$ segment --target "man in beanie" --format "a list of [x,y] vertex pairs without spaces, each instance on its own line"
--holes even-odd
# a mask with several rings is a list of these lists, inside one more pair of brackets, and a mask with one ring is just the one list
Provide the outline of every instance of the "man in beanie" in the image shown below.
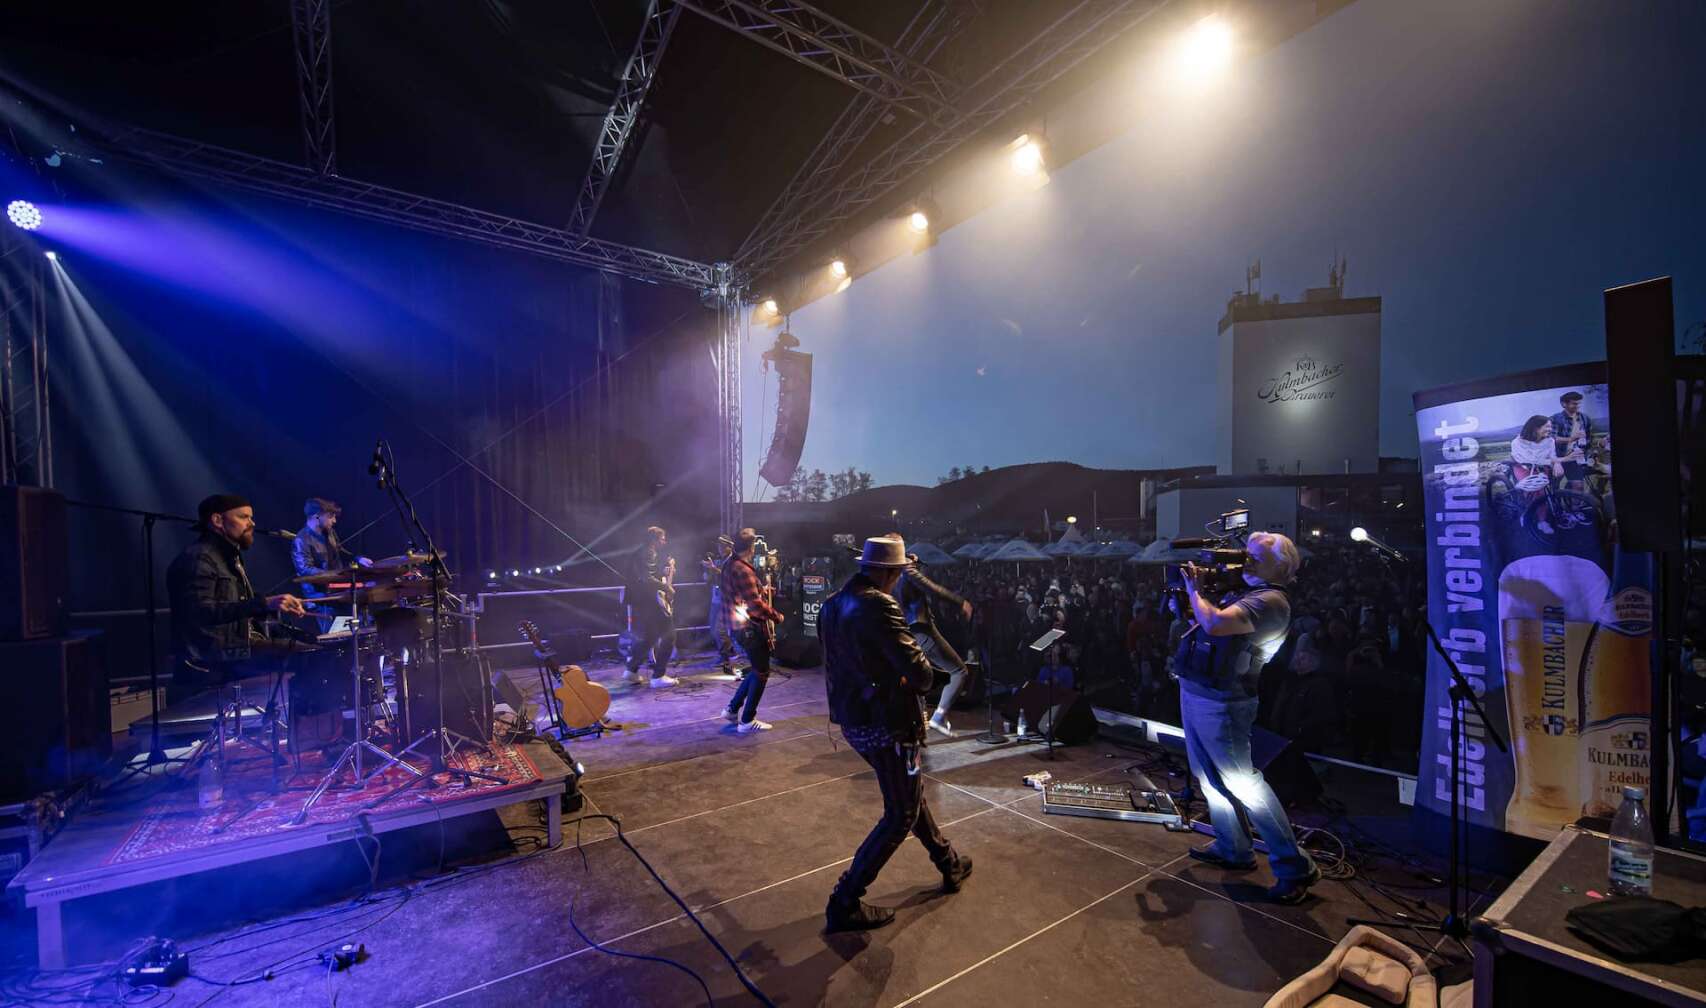
[[918,838],[941,873],[944,892],[957,892],[972,869],[972,859],[958,855],[937,827],[922,790],[920,755],[926,731],[920,701],[932,683],[934,670],[917,645],[892,592],[910,562],[899,536],[866,539],[858,573],[825,601],[819,615],[819,634],[824,647],[825,675],[831,721],[839,725],[847,742],[873,767],[883,801],[883,813],[835,887],[826,907],[826,932],[873,929],[893,921],[894,911],[865,904],[862,897],[909,832]]
[[185,548],[167,569],[167,585],[171,609],[174,652],[177,662],[174,674],[175,692],[205,688],[225,681],[232,666],[250,659],[252,637],[260,635],[254,621],[271,610],[299,616],[306,614],[301,600],[292,594],[257,597],[241,560],[241,552],[252,545],[256,526],[252,505],[240,495],[216,494],[203,499],[198,508],[198,539]]

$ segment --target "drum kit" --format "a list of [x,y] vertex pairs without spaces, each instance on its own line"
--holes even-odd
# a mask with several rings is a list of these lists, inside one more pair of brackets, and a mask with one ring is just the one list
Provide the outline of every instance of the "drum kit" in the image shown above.
[[[471,729],[475,738],[445,728],[446,667],[478,673],[479,685],[490,688],[476,647],[474,616],[448,588],[449,577],[440,554],[414,552],[299,579],[302,585],[327,592],[303,600],[323,613],[347,618],[347,628],[317,636],[312,660],[303,663],[292,685],[292,710],[304,713],[354,712],[355,736],[312,792],[294,821],[305,822],[313,806],[348,772],[357,786],[391,767],[409,775],[402,785],[368,803],[372,807],[417,784],[430,786],[433,773],[448,773],[466,784],[475,779],[504,784],[504,778],[451,766],[450,755],[462,746],[489,743],[491,704],[484,688],[458,700],[475,708],[458,716],[457,725]],[[426,770],[406,761],[411,754],[427,758]]]

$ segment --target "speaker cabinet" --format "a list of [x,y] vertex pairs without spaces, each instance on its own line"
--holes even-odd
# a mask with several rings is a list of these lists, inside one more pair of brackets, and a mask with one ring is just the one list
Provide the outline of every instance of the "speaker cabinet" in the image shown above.
[[1251,744],[1252,761],[1262,774],[1283,805],[1288,807],[1311,802],[1322,794],[1322,787],[1304,751],[1293,740],[1253,725]]
[[773,656],[775,664],[791,668],[815,668],[823,663],[823,651],[821,642],[818,638],[798,635],[778,641]]
[[1606,290],[1604,296],[1610,423],[1616,445],[1612,477],[1620,543],[1629,550],[1663,552],[1679,550],[1682,538],[1679,501],[1680,489],[1672,286],[1669,276]]
[[67,591],[68,549],[65,500],[61,494],[49,489],[8,485],[0,488],[0,641],[32,640],[57,636],[65,633],[64,600]]
[[812,383],[812,355],[790,350],[774,350],[769,355],[775,366],[779,380],[778,403],[775,432],[764,462],[760,469],[760,475],[773,486],[779,487],[787,485],[799,463],[809,423]]
[[112,753],[111,720],[105,637],[98,631],[80,631],[74,635],[35,641],[0,643],[0,802],[21,801],[46,791],[59,789],[98,772]]

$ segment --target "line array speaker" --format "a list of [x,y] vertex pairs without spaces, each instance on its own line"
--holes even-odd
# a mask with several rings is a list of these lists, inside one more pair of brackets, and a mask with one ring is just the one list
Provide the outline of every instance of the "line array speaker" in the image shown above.
[[792,477],[802,453],[809,421],[812,380],[812,355],[792,350],[774,350],[769,355],[776,368],[779,381],[778,402],[775,431],[766,457],[759,474],[773,486],[785,486]]

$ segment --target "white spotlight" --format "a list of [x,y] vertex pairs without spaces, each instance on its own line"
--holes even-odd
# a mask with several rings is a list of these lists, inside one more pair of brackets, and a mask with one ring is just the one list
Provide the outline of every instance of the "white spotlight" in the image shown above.
[[766,299],[761,306],[764,312],[771,315],[775,315],[779,313],[779,304],[773,299]]
[[1352,528],[1349,534],[1352,541],[1362,542],[1368,540],[1368,534],[1365,528],[1359,526]]
[[57,252],[49,250],[44,254],[49,261],[57,261],[58,257]]
[[24,230],[37,230],[42,224],[42,215],[39,209],[31,202],[19,199],[11,201],[7,206],[7,218],[17,227]]
[[1230,25],[1217,15],[1208,15],[1193,25],[1179,42],[1175,55],[1175,69],[1182,78],[1200,80],[1210,79],[1222,72],[1231,61],[1234,48],[1234,36]]
[[837,279],[843,279],[847,277],[848,273],[848,268],[845,261],[839,258],[832,261],[829,267],[831,275]]
[[1021,135],[1014,143],[1010,159],[1011,168],[1020,176],[1033,176],[1043,168],[1044,160],[1041,145],[1027,135]]
[[929,219],[925,213],[921,211],[915,211],[910,214],[908,222],[911,230],[917,233],[923,233],[928,231],[930,224]]

